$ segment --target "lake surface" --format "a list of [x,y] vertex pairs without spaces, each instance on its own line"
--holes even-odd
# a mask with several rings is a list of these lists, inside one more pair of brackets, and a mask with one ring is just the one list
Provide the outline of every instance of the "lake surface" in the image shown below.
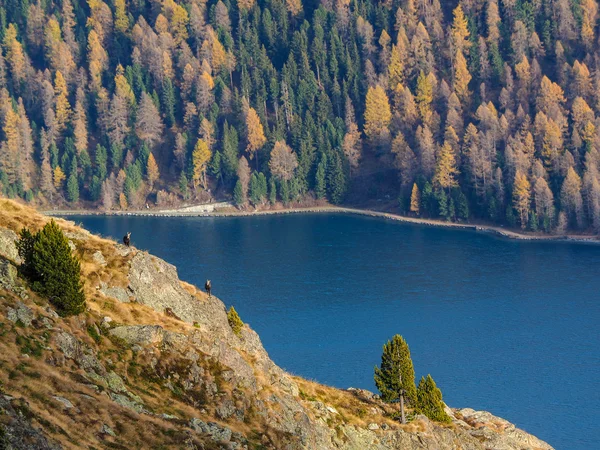
[[600,428],[597,424],[600,405],[600,246],[591,244],[512,241],[477,232],[424,227],[359,216],[331,214],[310,214],[235,218],[73,217],[91,231],[118,239],[131,230],[133,244],[176,264],[181,278],[202,287],[206,278],[212,279],[213,293],[237,311],[259,334],[273,361],[293,373],[344,389],[351,386],[375,390],[372,368],[380,362],[382,344],[396,333],[404,335],[410,346],[417,377],[431,373],[450,406],[489,410],[561,449],[600,449]]

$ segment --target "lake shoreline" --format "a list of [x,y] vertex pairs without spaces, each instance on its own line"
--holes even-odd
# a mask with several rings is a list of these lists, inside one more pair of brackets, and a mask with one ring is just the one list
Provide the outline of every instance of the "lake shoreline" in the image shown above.
[[563,241],[600,244],[599,236],[589,235],[552,235],[523,233],[497,226],[481,224],[447,222],[433,219],[424,219],[380,211],[356,208],[332,206],[327,206],[301,207],[280,209],[247,211],[241,210],[213,211],[209,212],[203,211],[189,211],[190,208],[159,210],[114,211],[108,212],[96,210],[59,210],[43,211],[44,215],[65,217],[72,216],[139,216],[162,217],[241,217],[275,215],[313,213],[340,213],[387,219],[399,222],[443,228],[469,230],[489,233],[511,239],[533,241]]

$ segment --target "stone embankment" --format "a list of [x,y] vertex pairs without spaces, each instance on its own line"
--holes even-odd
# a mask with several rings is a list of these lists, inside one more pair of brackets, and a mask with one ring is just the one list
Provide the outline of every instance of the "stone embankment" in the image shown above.
[[498,226],[483,224],[452,222],[408,216],[366,209],[350,208],[327,205],[310,207],[243,210],[237,209],[231,202],[216,202],[214,203],[204,204],[172,209],[155,209],[116,211],[107,212],[99,210],[58,210],[46,211],[46,215],[64,217],[79,215],[115,215],[138,216],[167,217],[242,217],[262,215],[275,215],[313,213],[336,213],[366,216],[426,226],[487,232],[505,238],[532,241],[563,241],[587,243],[600,243],[600,237],[596,235],[576,235],[523,232]]

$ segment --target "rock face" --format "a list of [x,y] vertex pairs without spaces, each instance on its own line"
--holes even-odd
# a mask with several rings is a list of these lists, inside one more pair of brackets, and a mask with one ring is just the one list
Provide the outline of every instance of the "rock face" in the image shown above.
[[[237,336],[229,326],[225,306],[218,298],[195,294],[181,283],[174,266],[145,252],[116,245],[112,255],[105,249],[100,259],[97,250],[90,250],[88,261],[95,263],[94,274],[101,273],[110,258],[122,257],[129,284],[127,288],[110,287],[110,282],[100,284],[97,303],[85,315],[65,320],[23,296],[24,287],[16,285],[16,269],[6,258],[13,259],[14,236],[0,230],[0,292],[11,293],[11,300],[6,304],[0,294],[0,351],[5,342],[19,341],[28,347],[44,349],[44,357],[37,362],[60,373],[53,386],[72,383],[68,389],[35,398],[53,399],[54,415],[65,415],[65,422],[75,428],[82,416],[75,411],[93,411],[95,418],[84,417],[83,436],[92,436],[89,447],[104,448],[107,439],[118,448],[142,448],[128,443],[122,433],[137,428],[137,423],[165,427],[158,436],[174,438],[165,448],[203,448],[301,450],[448,450],[452,449],[475,450],[552,450],[550,446],[507,422],[488,413],[465,409],[448,411],[453,420],[451,425],[441,426],[420,415],[404,428],[385,416],[385,406],[375,394],[365,390],[338,391],[331,397],[309,398],[299,389],[305,381],[289,376],[270,359],[257,334],[246,325]],[[63,438],[67,433],[52,434],[49,425],[37,431],[2,393],[0,382],[0,448],[31,449],[60,449],[48,436]],[[25,368],[23,349],[15,349],[17,365],[26,376],[42,376]],[[77,241],[78,248],[90,249],[92,245],[78,245],[91,236],[85,232],[70,232],[69,237]],[[19,338],[2,339],[4,316]],[[112,313],[113,309],[98,311],[108,300],[104,296],[115,298],[114,307],[124,312],[121,316]],[[348,418],[349,404],[353,402],[367,419]],[[147,322],[138,323],[134,317],[155,317]],[[343,401],[332,403],[337,394],[345,396]],[[118,421],[127,421],[130,425],[117,427]],[[83,402],[92,402],[94,406],[84,409]],[[66,439],[65,446],[70,448],[73,442]],[[116,414],[120,417],[111,423],[110,418]]]
[[48,440],[42,431],[35,429],[27,419],[29,408],[27,402],[21,399],[13,399],[12,397],[0,394],[0,416],[2,419],[0,422],[0,449],[29,450],[58,450],[62,448],[61,446]]
[[0,227],[0,256],[13,261],[18,264],[22,263],[15,244],[18,239],[17,235],[14,231],[3,228]]
[[129,303],[130,299],[129,294],[126,289],[119,287],[109,286],[105,283],[101,283],[99,290],[106,296],[114,298],[123,303]]
[[23,302],[19,301],[15,308],[7,308],[7,319],[14,323],[19,323],[26,327],[30,326],[34,318],[34,314],[32,310],[26,306]]

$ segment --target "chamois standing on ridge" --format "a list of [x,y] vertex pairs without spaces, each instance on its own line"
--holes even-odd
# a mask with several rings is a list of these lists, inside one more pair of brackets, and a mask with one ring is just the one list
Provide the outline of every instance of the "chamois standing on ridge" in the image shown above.
[[206,280],[205,286],[205,290],[207,293],[209,298],[211,298],[211,280]]
[[123,238],[123,243],[128,247],[130,247],[130,240],[131,232],[127,232],[127,233]]

